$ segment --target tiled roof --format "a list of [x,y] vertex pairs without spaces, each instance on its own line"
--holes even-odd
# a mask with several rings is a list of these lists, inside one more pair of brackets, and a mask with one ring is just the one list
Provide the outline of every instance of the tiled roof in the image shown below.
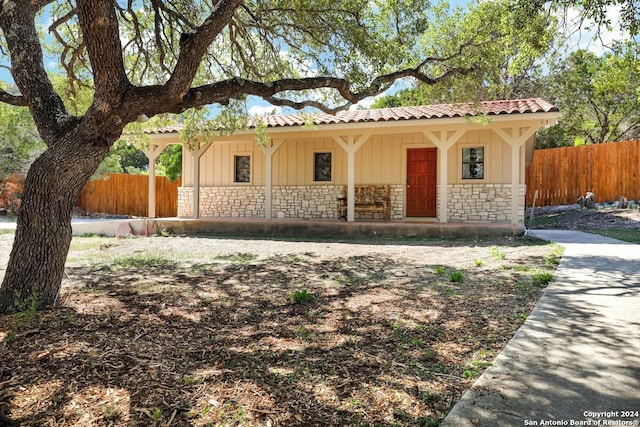
[[[499,115],[550,112],[557,112],[558,108],[545,100],[538,98],[492,101],[472,103],[444,104],[409,107],[399,107],[349,111],[341,111],[334,115],[323,113],[318,113],[311,116],[315,125],[393,121],[444,118],[469,117],[484,115]],[[287,115],[278,114],[261,117],[269,128],[300,126],[305,125],[305,117],[297,114]],[[173,126],[156,130],[155,133],[171,133],[179,131],[179,127]],[[251,121],[248,127],[253,127]]]

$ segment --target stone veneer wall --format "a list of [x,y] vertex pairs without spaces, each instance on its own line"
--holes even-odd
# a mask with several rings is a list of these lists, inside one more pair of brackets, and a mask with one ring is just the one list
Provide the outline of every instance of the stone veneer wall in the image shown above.
[[[448,221],[453,222],[463,222],[467,221],[482,222],[504,222],[511,221],[511,184],[454,184],[448,186]],[[518,222],[524,223],[524,203],[525,185],[520,185],[519,197],[520,203],[519,215]]]
[[[337,218],[337,198],[343,196],[344,186],[278,186],[273,188],[272,195],[272,218],[320,219]],[[200,216],[204,217],[225,218],[265,218],[265,187],[243,186],[231,187],[200,187]],[[192,217],[193,197],[193,187],[179,187],[178,192],[178,217]]]
[[[345,186],[341,185],[331,185],[323,186],[316,185],[312,186],[277,186],[272,189],[272,218],[322,219],[335,219],[338,215],[338,208],[337,199],[344,196]],[[241,186],[231,187],[200,187],[200,216],[204,217],[225,218],[264,218],[265,206],[265,187]],[[404,208],[404,187],[400,185],[391,185],[391,220],[402,220]],[[193,187],[179,187],[178,192],[178,217],[192,217],[193,197]],[[381,214],[356,212],[356,219],[383,219]]]
[[272,192],[272,206],[273,218],[323,219],[330,219],[338,217],[338,206],[337,199],[344,196],[344,186],[338,185],[314,185],[312,186],[274,186]]
[[[511,184],[453,184],[448,186],[448,222],[511,222]],[[345,187],[341,185],[333,186],[279,186],[273,188],[272,199],[272,218],[321,219],[337,219],[337,198],[343,196]],[[231,187],[201,187],[200,192],[200,216],[219,218],[264,218],[265,204],[265,187],[241,186]],[[391,220],[402,220],[404,209],[404,187],[400,185],[391,185]],[[178,190],[178,217],[192,217],[193,188],[181,186]],[[520,197],[519,222],[524,223],[524,203],[525,185],[520,185]],[[356,219],[381,219],[381,214],[361,212],[356,212]]]
[[[230,218],[264,218],[265,204],[265,187],[241,186],[233,187],[200,187],[200,216],[205,217]],[[188,217],[192,216],[193,201],[193,187],[178,187],[178,217]]]
[[391,220],[402,220],[404,217],[404,198],[405,192],[404,185],[391,185]]

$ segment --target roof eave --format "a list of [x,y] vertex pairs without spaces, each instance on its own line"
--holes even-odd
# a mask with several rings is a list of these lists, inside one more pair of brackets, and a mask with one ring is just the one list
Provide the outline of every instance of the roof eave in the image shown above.
[[[265,131],[269,134],[284,135],[303,132],[319,132],[324,133],[328,132],[359,131],[363,130],[372,131],[387,129],[393,130],[401,128],[412,128],[429,127],[454,126],[463,124],[468,125],[470,129],[483,129],[495,123],[500,123],[526,121],[541,121],[540,127],[554,125],[560,115],[559,111],[514,113],[483,116],[467,116],[413,119],[365,121],[330,124],[320,124],[309,126],[298,125],[267,127]],[[163,139],[177,136],[178,131],[163,133],[153,133],[149,136],[154,139]],[[235,132],[231,137],[238,136],[254,135],[254,128]],[[488,124],[480,123],[473,123],[473,119],[479,117],[486,117],[490,120]]]

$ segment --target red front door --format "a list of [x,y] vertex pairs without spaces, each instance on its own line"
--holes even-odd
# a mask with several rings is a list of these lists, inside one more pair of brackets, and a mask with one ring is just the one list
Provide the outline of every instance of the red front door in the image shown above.
[[409,149],[407,152],[407,211],[406,213],[407,217],[435,217],[437,205],[437,181],[436,176],[437,152],[437,148],[423,148],[419,149]]

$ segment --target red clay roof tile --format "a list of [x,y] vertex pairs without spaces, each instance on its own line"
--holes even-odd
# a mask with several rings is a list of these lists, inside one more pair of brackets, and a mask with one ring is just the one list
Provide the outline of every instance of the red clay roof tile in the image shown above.
[[[469,117],[484,115],[522,114],[526,113],[553,112],[559,111],[556,106],[540,98],[490,101],[471,103],[444,104],[408,107],[399,107],[349,111],[341,111],[334,115],[323,113],[313,114],[313,124],[319,125],[409,120],[440,118]],[[282,127],[301,126],[305,124],[305,118],[299,114],[285,115],[279,114],[262,116],[268,128]],[[173,133],[179,131],[180,127],[172,126],[156,130],[152,133]],[[251,119],[248,127],[253,127]]]

